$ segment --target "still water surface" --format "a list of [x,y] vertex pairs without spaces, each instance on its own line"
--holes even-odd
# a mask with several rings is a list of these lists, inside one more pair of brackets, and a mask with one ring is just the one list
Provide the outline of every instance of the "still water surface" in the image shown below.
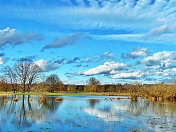
[[31,100],[30,102],[28,101],[29,95],[20,95],[15,97],[19,98],[17,102],[13,102],[13,96],[4,97],[0,95],[0,131],[56,131],[108,131],[152,131],[150,132],[157,131],[162,132],[169,131],[176,131],[176,102],[153,102],[142,99],[133,102],[128,99],[114,100],[110,101],[108,96],[106,101],[104,96],[62,96],[63,100],[60,102],[56,102],[56,96],[48,96],[46,102],[40,103],[38,101],[39,96],[30,96]]

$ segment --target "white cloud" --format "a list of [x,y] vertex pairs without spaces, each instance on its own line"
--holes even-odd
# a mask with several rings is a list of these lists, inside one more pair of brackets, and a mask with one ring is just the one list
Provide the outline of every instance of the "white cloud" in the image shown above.
[[142,73],[139,71],[127,71],[129,72],[124,72],[116,74],[111,76],[111,78],[124,79],[136,79],[141,77],[145,74],[143,73]]
[[4,58],[0,57],[0,64],[1,66],[4,62],[3,63],[3,59]]
[[94,0],[88,0],[91,7],[98,8],[99,8],[99,6],[98,1]]
[[41,40],[42,36],[38,34],[32,33],[34,32],[29,32],[25,34],[21,34],[20,32],[15,29],[10,29],[8,26],[8,28],[0,30],[0,47],[2,47],[7,44],[16,45],[21,44],[27,42],[29,42],[33,40]]
[[0,65],[4,64],[3,58],[1,56],[0,59]]
[[155,28],[150,30],[148,34],[147,33],[146,37],[155,37],[162,34],[167,32],[168,30],[168,25],[164,24],[164,25],[159,26],[161,27],[157,27]]
[[115,70],[113,70],[109,73],[112,74],[117,74],[119,72]]
[[101,55],[96,56],[88,58],[87,58],[80,62],[98,62],[105,59],[110,60],[112,60],[114,55],[112,55],[114,54],[109,51],[106,52]]
[[122,105],[113,105],[110,109],[110,111],[103,111],[98,109],[90,108],[85,108],[83,109],[85,113],[86,112],[88,114],[102,119],[106,122],[113,122],[123,120],[125,119],[117,116],[119,115],[117,113],[123,110],[123,111],[128,109],[126,105],[120,106]]
[[141,48],[143,49],[136,49],[132,51],[134,52],[131,52],[132,57],[133,56],[137,56],[135,57],[140,56],[147,56],[147,49],[145,48]]
[[60,65],[56,63],[52,63],[51,61],[43,60],[39,60],[33,63],[37,64],[43,71],[47,72],[48,71],[49,71],[58,69]]
[[82,72],[80,72],[80,74],[89,75],[104,74],[108,74],[114,70],[119,70],[126,69],[126,64],[113,62],[108,62],[104,63],[104,65],[99,65],[99,66]]
[[[135,7],[131,8],[130,6],[126,6],[126,2],[108,2],[108,4],[103,7],[99,8],[96,7],[99,6],[98,2],[94,0],[91,0],[90,3],[91,6],[89,8],[80,6],[76,7],[67,8],[61,7],[49,8],[45,8],[45,10],[43,10],[39,8],[37,9],[27,8],[20,10],[16,8],[11,8],[8,12],[8,13],[12,13],[11,15],[19,17],[24,17],[27,19],[32,19],[37,21],[41,21],[45,22],[59,25],[68,28],[72,27],[73,28],[79,29],[98,28],[113,28],[118,29],[122,27],[127,27],[131,28],[131,25],[134,29],[139,27],[143,28],[144,22],[148,22],[147,25],[148,23],[147,29],[149,25],[149,27],[153,27],[154,24],[153,21],[155,22],[157,17],[155,16],[160,16],[161,13],[152,13],[151,15],[151,10],[146,9],[143,9],[142,4],[139,9],[139,7]],[[28,14],[26,15],[17,15],[22,11]],[[30,13],[33,12],[37,12],[37,14],[35,13]],[[62,17],[62,21],[59,21],[61,19]],[[71,24],[70,22],[71,19]],[[57,20],[58,22],[56,23]]]
[[[91,29],[96,30],[102,30],[102,34],[105,38],[110,36],[104,35],[103,29],[113,30],[117,31],[118,30],[123,30],[128,32],[121,34],[119,32],[117,36],[113,38],[119,39],[135,41],[142,42],[140,41],[147,42],[154,42],[161,43],[166,42],[175,44],[176,38],[175,36],[176,32],[176,24],[173,22],[176,21],[175,13],[176,7],[172,5],[175,5],[175,1],[171,0],[167,1],[161,0],[150,1],[152,0],[121,0],[120,2],[115,0],[105,1],[103,0],[99,2],[94,0],[89,0],[88,2],[90,6],[87,6],[84,0],[75,0],[79,3],[78,6],[68,7],[63,7],[65,6],[59,7],[55,6],[51,8],[49,6],[43,10],[43,8],[31,8],[25,7],[24,9],[20,8],[10,7],[4,7],[6,6],[0,7],[5,11],[0,13],[1,16],[5,15],[9,17],[13,16],[14,17],[23,18],[31,20],[38,21],[55,25],[64,28],[68,29],[81,30],[87,30]],[[134,31],[130,33],[128,31]],[[110,32],[108,35],[112,35]],[[151,37],[156,36],[158,37]]]
[[160,76],[169,77],[176,76],[176,68],[172,68],[170,69],[163,69],[165,70],[161,69],[157,70],[155,73],[155,75]]
[[134,50],[130,53],[125,54],[125,53],[122,54],[122,58],[126,59],[131,58],[135,59],[135,58],[143,56],[147,56],[147,49],[146,48],[143,48],[139,49],[132,49]]
[[172,64],[176,62],[176,52],[172,51],[162,51],[164,52],[159,52],[155,53],[152,55],[144,58],[141,62],[147,66],[158,66],[162,68],[166,68],[170,66]]
[[[105,65],[100,65],[94,68],[79,72],[79,74],[88,75],[86,76],[92,75],[96,75],[100,74],[107,75],[111,78],[118,79],[130,79],[127,81],[137,79],[145,79],[144,81],[145,83],[148,82],[152,83],[157,81],[159,82],[163,81],[167,81],[176,77],[176,52],[174,51],[166,51],[158,52],[154,53],[149,56],[146,48],[141,48],[143,49],[135,49],[128,55],[135,56],[135,57],[138,56],[144,57],[144,58],[137,62],[130,62],[130,64],[126,64],[113,62],[107,62],[103,64]],[[130,67],[129,69],[127,68]]]
[[81,6],[85,6],[85,2],[82,0],[74,0]]
[[5,64],[8,60],[8,58],[4,57],[0,57],[0,65],[1,65]]
[[85,33],[80,34],[82,33],[76,33],[71,35],[70,35],[60,38],[56,38],[58,37],[54,38],[54,39],[51,43],[43,47],[42,51],[46,50],[47,49],[56,48],[54,49],[59,48],[60,48],[64,47],[68,45],[72,45],[76,43],[82,36],[85,36]]

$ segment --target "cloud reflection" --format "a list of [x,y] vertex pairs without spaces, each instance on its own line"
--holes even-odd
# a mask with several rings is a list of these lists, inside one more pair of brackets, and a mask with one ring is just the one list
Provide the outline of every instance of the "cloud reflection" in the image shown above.
[[123,106],[113,105],[110,110],[111,111],[105,111],[94,108],[84,108],[84,112],[88,113],[87,114],[95,116],[102,119],[106,122],[115,122],[120,121],[125,119],[123,118],[118,116],[119,111],[122,111],[127,110],[127,106]]

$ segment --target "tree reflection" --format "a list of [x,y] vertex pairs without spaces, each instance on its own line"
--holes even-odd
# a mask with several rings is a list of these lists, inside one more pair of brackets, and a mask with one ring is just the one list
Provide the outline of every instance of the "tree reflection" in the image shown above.
[[43,108],[48,110],[52,112],[54,112],[58,109],[59,105],[63,102],[62,101],[60,102],[56,102],[56,98],[50,97],[48,97],[46,101],[46,102],[41,103],[43,104]]
[[39,123],[45,120],[46,119],[46,115],[48,111],[53,113],[57,110],[59,106],[62,102],[56,102],[55,98],[53,97],[48,97],[46,102],[41,104],[38,104],[38,98],[36,98],[36,96],[33,97],[31,101],[29,101],[30,95],[24,95],[20,96],[17,96],[18,100],[18,102],[14,102],[13,99],[15,96],[8,97],[6,96],[0,96],[0,109],[5,117],[9,117],[12,119],[9,119],[11,123],[14,123],[16,127],[22,128],[31,127],[31,126],[33,122],[38,123]]
[[100,100],[98,99],[89,99],[88,102],[89,100],[89,104],[92,108],[93,107],[98,103],[99,103]]
[[146,100],[140,99],[142,100],[135,101],[131,101],[128,107],[128,112],[133,115],[135,116],[139,116],[145,113],[153,113],[160,116],[163,116],[176,117],[176,103],[174,102],[160,102],[158,101],[154,102]]
[[170,120],[176,117],[176,103],[174,102],[164,102],[143,100],[143,99],[141,100],[138,100],[138,102],[131,101],[128,107],[128,111],[131,115],[136,116],[142,117],[142,120],[141,120],[145,126],[152,130],[157,131],[162,131],[175,130],[175,124],[176,122]]
[[[1,96],[0,97],[0,111],[4,106],[6,102],[7,104],[7,97]],[[5,100],[6,100],[6,101],[5,102]]]
[[147,102],[144,103],[142,100],[137,100],[139,101],[132,101],[130,102],[128,110],[130,114],[137,116],[141,115],[146,109],[147,107],[148,109],[149,103]]

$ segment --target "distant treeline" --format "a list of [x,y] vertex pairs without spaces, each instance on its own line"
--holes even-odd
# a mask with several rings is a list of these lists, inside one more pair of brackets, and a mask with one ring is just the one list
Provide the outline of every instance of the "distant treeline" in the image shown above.
[[25,60],[21,61],[12,67],[6,67],[4,71],[4,75],[0,77],[0,91],[6,92],[10,92],[13,91],[14,93],[19,92],[38,92],[36,93],[45,92],[49,92],[53,93],[62,92],[74,93],[81,92],[99,92],[120,93],[128,93],[130,94],[132,98],[142,97],[151,98],[154,100],[164,100],[162,99],[176,100],[176,84],[163,84],[165,83],[157,84],[141,84],[137,83],[131,84],[117,84],[101,85],[100,81],[93,77],[90,78],[85,85],[65,84],[63,84],[57,74],[52,74],[43,78],[42,77],[41,75],[43,71],[42,71],[38,65],[28,60]]
[[[41,93],[43,92],[60,93],[58,92],[71,93],[90,92],[94,92],[103,93],[108,92],[108,95],[114,95],[114,93],[127,93],[133,98],[142,97],[146,97],[147,99],[156,100],[166,100],[164,99],[171,100],[176,100],[176,84],[166,84],[162,83],[158,84],[141,84],[137,83],[131,84],[118,84],[100,85],[100,83],[97,79],[93,78],[93,77],[89,79],[86,85],[85,85],[63,84],[59,79],[57,75],[53,74],[51,74],[46,80],[46,81],[38,83],[35,83],[31,85],[30,90],[28,90],[28,86],[26,84],[26,91],[29,92]],[[15,91],[11,84],[0,81],[0,91],[5,92],[24,92],[24,85],[22,84],[16,84],[16,88]],[[58,80],[53,81],[54,78],[57,78]]]
[[[50,93],[65,92],[73,93],[82,92],[110,92],[125,93],[129,91],[128,86],[129,84],[124,85],[120,84],[114,85],[107,85],[109,84],[103,85],[95,85],[97,86],[84,85],[66,84],[60,83],[62,82],[58,83],[54,84],[55,85],[48,84],[45,82],[39,82],[41,83],[36,83],[31,86],[30,91],[27,89],[25,90],[28,92],[52,92]],[[17,86],[15,90],[15,92],[13,88],[12,88],[11,84],[5,84],[4,82],[0,82],[0,92],[14,92],[14,93],[19,92],[23,92],[23,85],[21,84],[17,84]],[[26,87],[27,88],[27,84]]]

